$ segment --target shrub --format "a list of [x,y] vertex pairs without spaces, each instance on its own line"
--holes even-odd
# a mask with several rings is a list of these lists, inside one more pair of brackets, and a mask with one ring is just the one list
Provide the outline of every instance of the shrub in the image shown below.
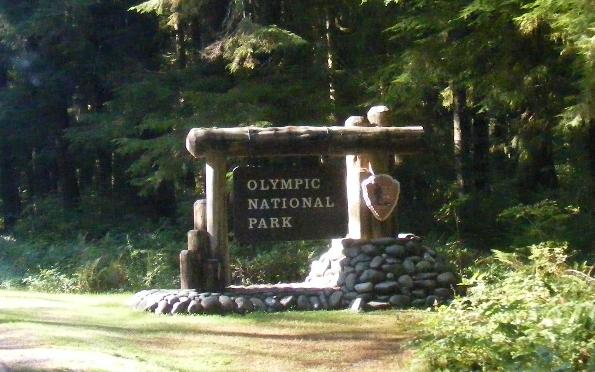
[[494,252],[494,261],[484,273],[478,272],[465,283],[471,285],[467,297],[456,298],[449,306],[439,307],[435,314],[429,315],[422,326],[423,335],[418,341],[417,368],[433,370],[480,370],[484,371],[513,370],[552,371],[595,370],[595,305],[595,279],[580,271],[572,269],[566,264],[566,245],[547,242],[529,247],[530,255],[524,259],[517,254]]
[[42,269],[36,274],[30,275],[24,278],[23,282],[30,290],[46,292],[54,292],[69,293],[78,291],[77,282],[76,278],[67,275],[61,272],[56,268],[51,268],[47,269]]

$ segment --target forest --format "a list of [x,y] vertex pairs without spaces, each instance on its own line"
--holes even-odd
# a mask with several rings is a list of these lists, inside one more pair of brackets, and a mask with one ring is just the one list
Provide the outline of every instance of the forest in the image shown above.
[[[561,318],[573,312],[576,334],[551,333],[566,338],[568,349],[550,351],[548,358],[572,369],[590,368],[595,318],[592,307],[595,228],[595,4],[589,0],[156,0],[0,0],[0,287],[65,292],[96,292],[178,287],[178,256],[192,223],[192,202],[204,196],[204,162],[193,158],[183,146],[188,131],[195,127],[342,125],[350,115],[363,115],[370,106],[382,104],[392,109],[394,126],[421,125],[425,131],[423,152],[398,159],[391,173],[401,184],[398,218],[400,231],[415,233],[452,260],[470,287],[480,282],[492,290],[473,294],[475,301],[519,314],[530,313],[531,303],[497,302],[508,289],[518,294],[534,286],[551,288],[547,297],[526,299],[550,305],[575,303],[575,308],[555,308]],[[231,245],[235,283],[294,281],[306,277],[309,263],[328,243],[305,241],[253,246]],[[443,319],[468,311],[469,303],[455,301]],[[521,350],[510,366],[524,366]],[[507,342],[490,340],[493,350]],[[464,339],[462,328],[449,337]],[[495,330],[485,323],[482,335]]]

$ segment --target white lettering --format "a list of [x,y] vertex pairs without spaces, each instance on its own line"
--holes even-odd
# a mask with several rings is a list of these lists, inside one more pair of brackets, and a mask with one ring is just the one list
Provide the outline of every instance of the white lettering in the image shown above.
[[262,199],[260,207],[260,209],[270,209],[269,205],[267,201],[267,199]]
[[326,198],[326,206],[327,208],[331,208],[335,207],[335,206],[334,202],[331,202],[331,198],[332,197],[328,196]]
[[249,229],[253,229],[253,226],[257,223],[257,219],[255,218],[248,218],[249,224]]
[[272,217],[274,218],[270,218],[270,228],[279,228],[279,220],[280,219]]
[[302,208],[311,208],[312,206],[312,198],[310,197],[303,197],[302,200]]
[[283,228],[292,228],[291,221],[292,217],[282,217],[282,224]]
[[318,196],[315,200],[314,206],[312,207],[317,208],[322,208],[323,206],[323,204],[320,198]]
[[281,190],[291,190],[293,189],[291,179],[281,179]]
[[298,198],[292,198],[289,200],[289,204],[291,208],[298,208],[300,206],[300,202]]
[[268,228],[264,218],[261,218],[260,220],[257,228],[260,229],[266,229]]
[[320,184],[321,182],[319,178],[314,178],[316,179],[312,179],[311,184],[313,189],[320,189]]
[[252,198],[248,199],[248,209],[259,209],[258,206],[258,200],[260,199],[250,199]]
[[254,180],[249,180],[247,183],[247,188],[251,191],[252,191],[256,190],[257,186],[257,182]]

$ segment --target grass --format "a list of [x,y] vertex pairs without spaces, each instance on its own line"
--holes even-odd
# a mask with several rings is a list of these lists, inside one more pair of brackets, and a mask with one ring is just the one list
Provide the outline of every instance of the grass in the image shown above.
[[[413,311],[388,311],[356,314],[345,311],[295,312],[241,315],[159,316],[130,310],[125,304],[131,294],[83,295],[51,294],[18,291],[0,291],[0,349],[14,349],[47,348],[67,350],[70,354],[83,353],[95,353],[97,361],[90,361],[85,369],[104,370],[111,368],[101,363],[114,356],[138,363],[138,370],[206,370],[210,371],[303,370],[325,371],[336,370],[401,370],[405,368],[411,352],[404,348],[404,343],[413,337],[417,323],[424,313]],[[26,368],[26,364],[16,366]]]

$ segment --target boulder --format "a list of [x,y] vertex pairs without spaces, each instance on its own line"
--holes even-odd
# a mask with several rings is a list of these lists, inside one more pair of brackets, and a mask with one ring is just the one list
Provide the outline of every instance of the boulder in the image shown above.
[[374,284],[371,282],[367,282],[363,283],[360,283],[355,285],[354,289],[359,293],[365,293],[373,291],[374,287]]

